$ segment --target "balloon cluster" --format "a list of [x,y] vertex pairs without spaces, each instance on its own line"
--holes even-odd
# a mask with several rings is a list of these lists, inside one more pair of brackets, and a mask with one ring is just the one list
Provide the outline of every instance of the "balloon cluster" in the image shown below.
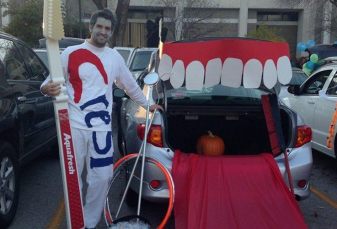
[[305,52],[306,49],[311,47],[315,45],[315,41],[313,40],[309,40],[305,43],[303,42],[299,42],[297,45],[297,50],[301,53]]
[[309,60],[308,62],[307,60],[307,62],[303,64],[302,69],[307,75],[310,75],[312,72],[318,65],[319,58],[317,54],[311,54]]

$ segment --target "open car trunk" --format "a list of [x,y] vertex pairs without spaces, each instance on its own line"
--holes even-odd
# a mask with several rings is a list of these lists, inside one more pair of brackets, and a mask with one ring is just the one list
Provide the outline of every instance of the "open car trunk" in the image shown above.
[[[271,152],[271,148],[265,116],[261,105],[237,106],[230,106],[226,107],[222,106],[195,106],[192,104],[177,105],[173,104],[169,104],[167,108],[166,138],[169,145],[174,151],[178,149],[183,152],[195,153],[197,141],[200,136],[205,135],[209,131],[223,139],[225,146],[225,155],[252,155],[264,152]],[[292,123],[289,114],[284,110],[280,108],[281,124],[283,131],[284,139],[287,147],[291,138],[291,127]]]

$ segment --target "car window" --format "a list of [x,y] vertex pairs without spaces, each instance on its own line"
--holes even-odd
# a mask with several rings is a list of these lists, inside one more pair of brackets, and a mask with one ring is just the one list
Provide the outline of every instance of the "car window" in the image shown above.
[[117,49],[117,50],[119,53],[123,58],[125,62],[126,64],[128,59],[128,58],[130,54],[130,50],[123,50]]
[[139,51],[137,52],[136,52],[134,57],[130,66],[130,70],[133,71],[141,71],[148,67],[151,56],[151,55],[153,51]]
[[28,78],[29,77],[29,73],[24,63],[23,59],[18,50],[12,41],[3,39],[0,38],[0,58],[3,63],[4,63],[5,69],[5,75],[7,79],[16,80],[24,80]]
[[45,66],[49,67],[48,56],[46,51],[35,51],[35,52],[38,56],[43,62],[45,65]]
[[327,70],[319,72],[312,76],[310,78],[305,85],[303,89],[303,93],[306,94],[317,94],[318,96],[318,93],[323,87],[330,74],[332,70]]
[[337,95],[337,73],[336,73],[330,83],[327,90],[327,94],[330,95]]
[[29,78],[31,80],[43,81],[46,77],[48,75],[48,71],[47,70],[38,57],[31,49],[20,44],[18,44],[18,47],[22,54],[26,63],[32,74],[31,75]]
[[298,71],[293,71],[293,75],[291,80],[289,84],[290,85],[301,85],[308,77],[304,72]]

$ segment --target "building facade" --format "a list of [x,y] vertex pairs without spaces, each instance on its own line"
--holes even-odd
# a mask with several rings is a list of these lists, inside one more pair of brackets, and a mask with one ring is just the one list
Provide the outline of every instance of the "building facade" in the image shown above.
[[[167,40],[171,40],[195,38],[205,36],[222,36],[229,37],[244,36],[254,30],[261,25],[265,25],[277,34],[286,40],[289,44],[292,56],[296,56],[296,46],[298,42],[305,42],[309,40],[314,40],[318,43],[332,43],[337,40],[337,34],[335,29],[337,25],[332,18],[337,18],[337,14],[333,9],[331,3],[321,4],[310,4],[292,5],[290,0],[192,0],[130,0],[128,16],[128,24],[125,33],[124,40],[120,46],[129,46],[136,47],[147,46],[148,33],[147,26],[149,21],[154,23],[157,17],[163,19],[163,26],[168,29]],[[88,23],[91,13],[97,9],[92,0],[63,0],[65,15],[65,25],[77,23],[76,30],[72,34],[84,38],[87,34]],[[107,0],[103,3],[115,12],[117,0]],[[6,17],[2,17],[2,26],[5,26],[10,18]]]
[[[123,45],[128,46],[146,46],[146,24],[148,20],[153,20],[157,17],[163,17],[163,26],[167,27],[168,31],[167,40],[175,40],[178,34],[181,38],[192,38],[200,36],[236,36],[240,35],[240,28],[244,28],[247,33],[262,25],[266,25],[289,43],[292,56],[296,56],[296,46],[298,42],[305,42],[309,40],[314,40],[318,43],[331,43],[337,40],[336,33],[330,29],[336,26],[331,21],[322,18],[335,18],[336,12],[332,11],[332,7],[331,3],[319,5],[311,4],[291,5],[291,1],[273,0],[243,0],[239,1],[233,0],[200,0],[196,1],[182,0],[178,1],[174,0],[131,0],[129,9],[128,24]],[[108,8],[116,9],[116,1],[108,1]],[[182,28],[183,32],[178,33]],[[247,7],[242,7],[243,3]],[[180,22],[182,26],[177,26]],[[190,2],[194,2],[193,6]]]

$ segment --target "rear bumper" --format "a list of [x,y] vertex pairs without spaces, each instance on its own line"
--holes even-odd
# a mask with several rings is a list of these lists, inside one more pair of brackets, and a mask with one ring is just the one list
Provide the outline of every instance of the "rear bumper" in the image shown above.
[[[310,143],[308,143],[299,148],[289,150],[289,163],[291,171],[291,175],[293,180],[294,192],[297,200],[304,200],[310,196],[310,186],[309,179],[313,163],[311,147]],[[154,202],[162,202],[167,200],[169,194],[167,188],[167,186],[165,182],[165,178],[158,168],[154,164],[148,163],[145,166],[145,174],[143,186],[143,191],[142,195],[144,199]],[[151,157],[160,162],[170,171],[172,167],[172,161],[174,153],[173,151],[167,148],[159,148],[150,146],[147,152],[147,156]],[[284,156],[282,154],[275,158],[285,183],[289,186],[287,173],[286,173]],[[150,180],[157,180],[161,181],[162,185],[159,189],[153,190],[150,186]],[[137,178],[132,182],[131,187],[134,191],[138,193],[139,187],[139,176],[136,174]],[[298,182],[304,180],[308,183],[303,187],[299,187]]]
[[[297,200],[304,200],[310,196],[310,184],[309,179],[312,168],[313,160],[312,156],[312,152],[310,142],[301,147],[289,150],[288,158],[289,160],[289,164],[293,181],[294,192]],[[284,156],[283,154],[276,158],[277,163],[284,180],[289,187],[288,176],[286,170]],[[300,181],[305,181],[307,182],[304,187],[300,187],[299,184]]]

